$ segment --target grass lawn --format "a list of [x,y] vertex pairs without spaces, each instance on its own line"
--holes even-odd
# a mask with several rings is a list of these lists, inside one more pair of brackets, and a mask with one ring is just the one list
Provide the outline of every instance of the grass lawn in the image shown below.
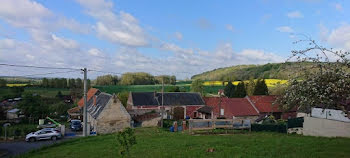
[[[228,135],[202,135],[198,136],[179,133],[172,133],[156,128],[137,128],[135,134],[136,134],[137,144],[131,148],[131,157],[153,158],[162,157],[189,157],[193,158],[202,157],[215,157],[222,158],[226,157],[235,158],[243,157],[254,158],[279,157],[277,158],[289,157],[298,158],[303,157],[312,158],[316,157],[325,158],[350,157],[350,139],[342,138],[332,138],[310,137],[272,133],[252,133]],[[89,158],[99,158],[120,157],[117,153],[117,147],[115,134],[77,139],[65,142],[61,144],[48,147],[20,156],[25,157],[59,158],[63,157],[68,158],[76,158],[80,157]],[[215,152],[207,152],[207,148],[214,148]]]

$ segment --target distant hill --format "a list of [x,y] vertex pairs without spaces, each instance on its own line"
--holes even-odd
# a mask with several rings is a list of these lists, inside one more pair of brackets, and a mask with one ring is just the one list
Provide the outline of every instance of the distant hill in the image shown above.
[[310,67],[314,64],[310,63],[301,63],[287,62],[285,63],[270,63],[263,65],[240,65],[216,69],[192,76],[191,79],[214,80],[224,81],[231,80],[248,80],[249,78],[253,78],[258,79],[256,78],[275,79],[282,79],[286,80],[290,78],[290,76],[295,76],[298,74],[301,67]]

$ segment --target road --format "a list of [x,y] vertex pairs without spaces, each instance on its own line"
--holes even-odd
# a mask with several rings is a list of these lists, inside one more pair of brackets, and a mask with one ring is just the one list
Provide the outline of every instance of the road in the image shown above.
[[[73,136],[66,136],[63,138],[56,141],[48,140],[43,140],[30,143],[28,142],[23,141],[7,142],[1,142],[0,145],[0,151],[7,151],[7,154],[4,156],[2,157],[8,157],[16,155],[25,153],[35,149],[38,149],[44,146],[62,142],[73,138],[79,137],[81,132],[78,132],[77,135]],[[67,132],[71,132],[70,130],[66,131]]]

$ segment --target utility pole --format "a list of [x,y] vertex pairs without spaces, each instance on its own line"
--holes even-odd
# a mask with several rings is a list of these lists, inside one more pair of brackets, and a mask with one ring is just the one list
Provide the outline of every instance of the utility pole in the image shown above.
[[87,68],[86,68],[82,69],[82,70],[84,74],[84,99],[83,114],[83,123],[84,121],[83,130],[83,134],[84,138],[86,136],[88,136],[87,125],[87,120],[88,122],[87,117]]
[[161,109],[162,107],[161,112],[161,126],[163,129],[163,124],[164,110],[164,75],[162,78],[162,104]]

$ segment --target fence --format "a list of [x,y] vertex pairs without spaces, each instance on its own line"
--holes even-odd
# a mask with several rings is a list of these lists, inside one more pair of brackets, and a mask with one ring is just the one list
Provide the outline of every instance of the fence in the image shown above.
[[236,121],[238,120],[228,119],[212,119],[208,120],[194,119],[190,119],[189,122],[189,132],[192,133],[197,130],[203,130],[222,129],[249,129],[249,132],[251,129],[251,125],[250,120]]

